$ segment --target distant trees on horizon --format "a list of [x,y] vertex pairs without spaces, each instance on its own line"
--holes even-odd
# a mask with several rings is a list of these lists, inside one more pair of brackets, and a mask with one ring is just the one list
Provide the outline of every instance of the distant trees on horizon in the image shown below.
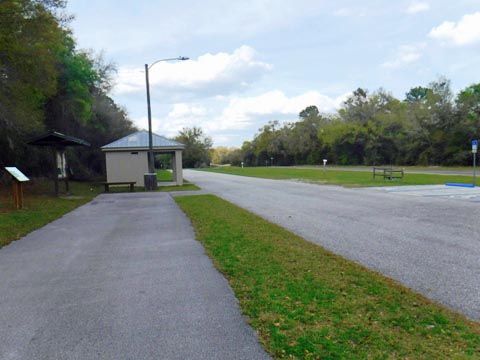
[[328,159],[329,163],[340,165],[471,165],[471,140],[480,138],[480,84],[474,84],[464,89],[456,96],[452,93],[449,80],[442,77],[424,87],[420,86],[410,89],[403,100],[397,99],[383,88],[371,93],[359,87],[344,103],[336,114],[321,114],[316,106],[310,106],[300,112],[298,121],[284,124],[274,120],[263,126],[251,141],[245,141],[240,149],[223,149],[213,156],[220,163],[230,163],[238,166],[243,161],[246,166],[264,166],[274,160],[274,165],[322,164],[322,159]]

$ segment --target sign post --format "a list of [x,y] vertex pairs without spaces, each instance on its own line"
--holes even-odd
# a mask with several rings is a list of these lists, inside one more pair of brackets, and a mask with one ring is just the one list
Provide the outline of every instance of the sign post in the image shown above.
[[15,167],[5,167],[5,170],[12,176],[13,180],[13,197],[15,208],[19,209],[23,208],[23,182],[29,181],[28,177],[27,177],[19,170]]
[[473,185],[476,186],[476,154],[477,152],[478,140],[472,140],[472,144],[473,162]]

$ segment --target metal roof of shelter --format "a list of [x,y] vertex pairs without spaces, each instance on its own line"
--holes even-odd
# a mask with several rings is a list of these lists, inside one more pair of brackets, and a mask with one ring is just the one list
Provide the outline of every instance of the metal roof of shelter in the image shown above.
[[28,144],[38,146],[47,146],[59,148],[63,148],[69,146],[90,146],[90,143],[78,138],[53,131],[50,132],[35,138],[29,141]]
[[[140,150],[148,150],[149,146],[149,132],[145,130],[141,130],[113,142],[105,145],[101,147],[102,151],[129,150],[133,149]],[[153,149],[159,150],[163,149],[174,150],[179,150],[184,149],[185,145],[175,141],[166,138],[156,134],[152,132],[152,143]]]

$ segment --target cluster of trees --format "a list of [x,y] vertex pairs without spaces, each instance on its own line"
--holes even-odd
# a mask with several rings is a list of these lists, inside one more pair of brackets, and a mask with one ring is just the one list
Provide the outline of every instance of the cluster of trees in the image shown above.
[[95,56],[89,52],[77,49],[73,36],[68,27],[70,19],[64,15],[65,1],[59,0],[1,0],[0,8],[0,167],[11,165],[19,166],[31,176],[46,174],[45,169],[53,168],[53,157],[48,151],[26,145],[29,139],[51,130],[84,139],[92,144],[91,149],[69,150],[67,155],[76,177],[85,177],[104,173],[104,158],[98,147],[128,134],[136,130],[124,111],[107,95],[112,85],[111,76],[114,71],[113,66],[104,62],[100,56]]
[[480,84],[471,85],[463,90],[455,97],[451,90],[450,81],[444,78],[440,78],[427,86],[411,88],[403,100],[397,99],[382,88],[370,94],[366,90],[359,88],[344,102],[342,107],[336,114],[322,115],[315,106],[310,106],[299,113],[299,121],[282,125],[277,121],[271,121],[261,129],[252,141],[246,141],[240,149],[224,151],[219,162],[239,165],[242,161],[249,166],[264,166],[272,161],[275,165],[320,164],[325,158],[331,163],[343,165],[387,165],[391,164],[418,165],[468,165],[472,162],[470,140],[480,138]]
[[205,134],[201,128],[197,127],[185,128],[173,139],[185,145],[185,148],[182,155],[183,167],[186,168],[196,168],[209,166],[211,159],[211,151],[213,143],[211,138]]

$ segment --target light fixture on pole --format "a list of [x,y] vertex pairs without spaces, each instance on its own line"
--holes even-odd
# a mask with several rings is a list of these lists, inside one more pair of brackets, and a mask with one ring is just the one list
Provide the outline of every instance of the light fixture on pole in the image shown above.
[[157,188],[157,184],[156,175],[154,171],[154,164],[153,141],[152,130],[151,107],[150,98],[149,75],[149,70],[156,64],[160,62],[169,61],[184,61],[190,59],[187,57],[180,56],[176,58],[159,59],[151,64],[152,65],[145,64],[146,87],[147,99],[148,121],[149,139],[148,162],[148,173],[144,175],[145,186],[145,190],[154,190]]

